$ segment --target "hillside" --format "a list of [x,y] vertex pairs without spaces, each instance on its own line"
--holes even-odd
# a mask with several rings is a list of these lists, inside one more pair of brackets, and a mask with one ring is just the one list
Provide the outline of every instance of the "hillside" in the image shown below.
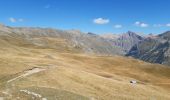
[[[150,64],[137,60],[131,58],[127,58],[118,56],[111,57],[101,56],[94,56],[81,54],[77,54],[56,52],[55,50],[47,49],[34,49],[18,48],[18,51],[1,51],[0,61],[1,63],[0,71],[1,69],[0,78],[0,97],[14,100],[18,98],[22,100],[30,100],[33,98],[40,99],[45,98],[48,100],[52,100],[56,99],[63,100],[67,100],[68,97],[71,100],[79,99],[84,100],[92,100],[90,99],[99,100],[110,100],[113,98],[120,100],[129,99],[127,100],[135,99],[133,100],[144,99],[150,99],[154,98],[166,100],[170,99],[169,93],[170,93],[169,83],[170,81],[170,69],[167,67],[159,65]],[[135,84],[131,84],[130,81],[135,80],[139,83]],[[35,94],[39,94],[41,96],[36,96]],[[30,91],[31,93],[27,92]]]
[[[105,43],[100,44],[103,39],[93,34],[83,35],[77,31],[69,31],[69,33],[61,31],[48,29],[30,28],[18,28],[6,27],[2,26],[0,33],[0,39],[1,43],[0,56],[0,99],[15,100],[56,100],[76,100],[112,100],[113,98],[117,100],[141,100],[146,99],[170,100],[170,77],[170,68],[166,66],[148,63],[128,57],[124,57],[115,55],[112,56],[100,55],[97,54],[106,50]],[[90,47],[92,44],[97,46],[93,50],[98,53],[89,53],[83,52],[87,46]],[[88,38],[89,45],[88,42],[86,45],[78,47],[73,45],[72,39],[75,37],[78,43],[86,43]],[[136,85],[129,82],[133,80],[137,81]],[[101,45],[103,46],[99,49],[95,49]],[[111,49],[107,49],[109,53]]]

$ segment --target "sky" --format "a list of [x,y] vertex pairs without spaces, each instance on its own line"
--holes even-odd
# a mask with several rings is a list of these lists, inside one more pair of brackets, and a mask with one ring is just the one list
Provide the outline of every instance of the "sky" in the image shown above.
[[157,34],[166,31],[170,30],[170,7],[169,9],[170,0],[1,0],[0,7],[0,23],[10,26],[25,27],[44,27],[60,29],[67,30],[73,29],[80,30],[84,32],[91,32],[99,34],[104,33],[123,33],[127,31],[131,31],[148,34],[150,33]]

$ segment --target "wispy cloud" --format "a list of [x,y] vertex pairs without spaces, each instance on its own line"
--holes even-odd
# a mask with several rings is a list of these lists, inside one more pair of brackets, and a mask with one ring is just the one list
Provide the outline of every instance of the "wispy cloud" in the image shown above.
[[142,22],[138,21],[137,20],[134,24],[139,27],[145,28],[149,26],[149,24]]
[[153,27],[170,27],[170,23],[166,23],[168,24],[154,24]]
[[49,4],[47,5],[46,5],[43,7],[47,9],[51,7],[51,5]]
[[13,23],[17,22],[18,21],[14,18],[12,17],[8,19],[10,20],[9,21]]
[[9,20],[11,23],[22,22],[24,22],[24,19],[20,18],[19,19],[11,17],[10,16]]
[[24,19],[20,18],[19,20],[18,18],[18,22],[24,22]]
[[101,24],[99,25],[106,24],[107,24],[111,21],[108,19],[101,18],[97,18],[92,21],[96,24]]
[[159,24],[154,24],[153,27],[161,27],[165,25]]
[[114,24],[114,28],[118,28],[116,29],[121,28],[123,27],[123,26],[119,24],[115,25]]
[[170,23],[169,23],[165,25],[168,27],[170,27]]

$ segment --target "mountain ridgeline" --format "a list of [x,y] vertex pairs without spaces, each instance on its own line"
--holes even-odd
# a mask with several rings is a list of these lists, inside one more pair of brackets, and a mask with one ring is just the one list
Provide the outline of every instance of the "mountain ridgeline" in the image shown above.
[[55,50],[57,52],[64,52],[79,53],[92,54],[96,54],[102,56],[111,56],[116,55],[129,56],[149,62],[153,63],[157,63],[161,64],[170,65],[170,58],[169,60],[170,50],[169,48],[170,44],[170,31],[164,33],[156,36],[151,36],[145,37],[130,31],[127,32],[122,34],[117,35],[115,34],[106,34],[98,35],[90,32],[88,33],[83,33],[78,30],[67,30],[67,31],[48,28],[44,28],[18,27],[12,27],[1,25],[0,26],[0,38],[1,44],[0,44],[3,50],[7,50],[7,46],[12,48],[14,51],[17,50],[16,47],[39,48]]
[[83,33],[77,30],[71,30],[65,31],[47,28],[37,28],[17,27],[6,27],[8,26],[1,25],[0,28],[0,40],[4,42],[1,43],[5,43],[10,45],[14,44],[21,47],[23,46],[40,48],[49,49],[49,48],[63,52],[85,53],[89,54],[108,55],[123,55],[124,53],[122,49],[123,48],[113,46],[113,43],[110,41],[101,37],[98,35],[91,33]]

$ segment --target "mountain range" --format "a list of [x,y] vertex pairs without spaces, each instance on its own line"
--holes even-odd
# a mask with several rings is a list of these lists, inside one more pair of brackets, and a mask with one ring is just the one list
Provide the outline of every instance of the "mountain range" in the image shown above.
[[129,32],[120,35],[110,34],[102,35],[102,37],[106,38],[111,40],[113,44],[113,46],[117,46],[122,48],[125,54],[125,56],[130,56],[135,58],[140,59],[147,62],[154,63],[162,64],[166,65],[170,65],[170,49],[169,51],[170,45],[169,46],[170,40],[170,31],[165,32],[161,34],[157,35],[150,34],[146,36],[140,35],[136,34],[138,33],[127,31]]
[[[43,28],[19,27],[11,27],[3,25],[0,25],[0,35],[1,41],[7,41],[12,44],[26,45],[31,47],[32,46],[39,48],[56,48],[60,50],[61,49],[67,47],[67,52],[72,51],[82,53],[92,54],[103,55],[114,55],[131,56],[135,58],[139,59],[152,63],[157,63],[161,64],[170,65],[169,54],[169,48],[170,32],[168,31],[159,35],[150,35],[146,36],[140,35],[137,33],[129,31],[125,33],[121,34],[104,34],[98,35],[94,33],[88,32],[89,33],[84,33],[78,30],[68,30],[66,31],[47,28]],[[57,45],[59,41],[63,43],[64,44],[61,44]]]
[[[15,28],[3,26],[1,26],[0,29],[0,33],[1,37],[0,38],[11,38],[15,37],[19,40],[23,38],[25,42],[22,43],[27,43],[27,45],[32,45],[43,48],[43,47],[58,48],[55,44],[58,40],[55,40],[58,38],[66,44],[62,45],[60,46],[65,46],[69,49],[74,51],[75,50],[86,53],[93,54],[106,55],[123,54],[123,50],[122,52],[121,48],[112,46],[112,42],[97,35],[86,33],[86,34],[76,30],[70,30],[66,31],[51,29],[33,28]],[[49,44],[52,43],[48,41],[53,41],[54,44]]]

